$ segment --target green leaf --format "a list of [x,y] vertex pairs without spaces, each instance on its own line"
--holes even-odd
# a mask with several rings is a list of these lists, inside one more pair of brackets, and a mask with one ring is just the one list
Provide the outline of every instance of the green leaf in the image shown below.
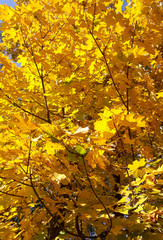
[[58,143],[60,141],[52,135],[49,134],[50,137],[52,142],[54,143]]
[[77,145],[75,150],[77,150],[75,151],[81,155],[81,156],[85,156],[86,155],[88,151],[83,147],[79,145]]

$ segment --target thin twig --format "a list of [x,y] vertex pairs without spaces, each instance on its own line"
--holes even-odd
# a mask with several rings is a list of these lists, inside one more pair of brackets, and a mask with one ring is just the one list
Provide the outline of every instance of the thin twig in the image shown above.
[[55,37],[56,37],[60,30],[62,30],[63,26],[65,25],[67,21],[70,17],[72,15],[69,15],[69,16],[64,23],[63,23],[54,36],[54,37],[49,40],[50,44],[53,40],[54,42]]
[[[65,228],[64,227],[64,231],[69,234],[73,236],[80,237],[79,235],[72,232],[71,232]],[[96,239],[100,236],[99,235],[97,236],[85,236],[85,239]]]
[[79,222],[79,215],[77,214],[75,218],[75,224],[76,230],[79,236],[82,240],[85,240],[86,237],[85,236],[81,230],[80,231]]
[[[135,24],[133,36],[131,42],[131,48],[133,48],[134,42],[136,28],[137,22],[137,20]],[[126,92],[127,98],[127,112],[129,115],[129,89],[127,86],[127,94]],[[129,67],[130,62],[129,61],[127,68],[127,72],[126,73],[127,79],[129,79],[129,75],[130,65]]]
[[[127,113],[128,115],[130,111],[129,110],[129,89],[127,86],[127,94],[126,92],[127,98]],[[137,22],[135,24],[133,36],[131,42],[131,48],[133,48],[135,35],[136,28]],[[133,161],[135,160],[135,156],[133,146],[133,144],[130,144],[130,146],[132,154]],[[129,73],[130,67],[128,64],[127,70],[127,74],[126,72],[127,78],[128,80],[129,78]],[[128,133],[130,140],[132,139],[131,134],[131,130],[129,126],[128,129]]]
[[20,109],[24,112],[29,114],[43,121],[48,122],[49,122],[49,121],[31,112],[23,108],[16,103],[14,102],[15,103],[10,102],[12,105]]
[[0,87],[0,91],[2,91],[5,95],[8,100],[13,106],[18,108],[22,110],[22,111],[31,115],[43,121],[47,122],[49,121],[45,119],[27,110],[23,108],[18,104],[14,102],[13,103],[11,99],[6,93],[5,94],[1,88]]
[[19,165],[22,170],[26,175],[27,173],[21,165],[22,164]]
[[92,32],[90,30],[90,33],[96,44],[104,59],[106,67],[107,67],[108,72],[113,84],[115,89],[117,92],[117,93],[121,100],[124,106],[127,107],[125,102],[122,97],[121,93],[120,93],[118,88],[115,82],[110,68],[107,61],[105,54],[101,49],[101,48],[98,43]]
[[96,0],[95,0],[94,7],[93,19],[92,24],[92,34],[93,32],[95,24],[94,26],[95,22],[96,6]]
[[[133,146],[133,144],[130,144],[130,146],[132,154],[133,162],[135,160],[135,156]],[[130,140],[132,139],[131,135],[131,131],[129,127],[128,128],[128,133]]]
[[[13,180],[13,182],[17,182],[18,183],[26,186],[31,187],[31,185],[17,180],[15,179],[11,179],[1,176],[0,177],[1,179],[8,180]],[[28,179],[27,178],[27,180],[28,180]]]
[[[114,126],[116,130],[119,140],[120,138],[121,145],[123,149],[123,152],[122,153],[124,157],[126,165],[127,166],[128,164],[126,156],[127,154],[122,140],[119,134],[119,132],[114,121],[113,122]],[[133,195],[134,195],[132,187],[131,182],[129,182],[130,188],[131,190]],[[130,178],[128,169],[126,166],[125,170],[126,168],[127,175],[129,179],[129,176]]]
[[31,48],[31,54],[33,58],[34,63],[36,67],[39,77],[40,77],[42,86],[43,94],[45,105],[47,116],[47,122],[50,123],[51,123],[49,111],[48,107],[46,94],[44,82],[43,69],[42,67],[40,72],[40,70],[39,70],[36,60],[34,56],[34,53],[32,47]]
[[59,61],[58,60],[58,64],[57,62],[48,73],[43,76],[46,77],[47,80],[47,78],[52,71],[63,61],[64,57]]
[[[45,109],[45,106],[37,101],[32,97],[31,97],[34,102],[31,101],[31,103],[36,103],[40,106]],[[63,116],[57,113],[52,112],[54,111],[49,110],[50,114],[56,116],[57,116],[61,118],[63,118]],[[66,117],[64,116],[64,118],[68,118]],[[23,101],[25,100],[20,100]],[[56,111],[57,111],[57,110],[56,109]]]
[[24,196],[13,194],[6,192],[0,190],[0,193],[11,196],[17,197],[24,198]]
[[106,213],[107,214],[110,221],[110,225],[109,232],[111,230],[112,226],[112,220],[108,211],[108,210],[105,205],[97,194],[94,189],[91,181],[89,177],[85,161],[84,157],[82,157],[83,162],[87,178],[88,181],[92,190],[92,191],[96,198],[101,204],[104,208]]
[[46,94],[44,81],[43,70],[41,67],[41,77],[40,75],[42,86],[43,94],[45,105],[47,116],[48,122],[51,123],[49,110],[48,107]]
[[29,164],[31,156],[31,152],[32,142],[31,136],[30,135],[30,139],[29,150],[28,154],[27,167],[27,173],[28,175]]
[[85,8],[85,5],[83,4],[85,16],[88,26],[89,33],[90,33],[95,43],[104,59],[105,64],[111,79],[113,84],[116,91],[124,106],[127,107],[125,102],[122,97],[121,93],[120,93],[118,88],[115,82],[110,68],[107,61],[104,51],[103,52],[97,40],[94,36],[93,31],[90,29],[89,24],[87,20]]
[[50,216],[53,217],[53,215],[50,211],[45,204],[42,199],[37,192],[37,191],[33,183],[32,176],[31,172],[30,174],[30,178],[31,186],[35,194],[42,205],[42,207],[43,205],[46,210],[48,214],[49,213]]

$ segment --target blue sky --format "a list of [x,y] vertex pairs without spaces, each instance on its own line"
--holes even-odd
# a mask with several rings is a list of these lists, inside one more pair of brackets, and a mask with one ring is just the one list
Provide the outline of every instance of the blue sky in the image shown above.
[[0,0],[0,4],[7,4],[9,6],[14,7],[16,5],[13,0]]

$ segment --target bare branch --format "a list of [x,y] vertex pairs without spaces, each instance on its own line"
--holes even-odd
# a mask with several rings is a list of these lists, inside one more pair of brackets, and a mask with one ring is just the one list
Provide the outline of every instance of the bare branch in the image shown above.
[[66,20],[61,26],[56,33],[52,39],[51,38],[49,42],[51,43],[53,40],[54,42],[54,40],[58,34],[61,29],[62,31],[63,26],[65,25],[67,21],[70,17],[72,15],[69,15],[69,16]]
[[28,173],[29,165],[31,154],[32,140],[30,135],[30,139],[29,150],[28,154],[27,167],[27,175]]
[[31,48],[31,54],[33,58],[34,63],[36,67],[39,77],[40,77],[42,86],[43,94],[45,105],[47,116],[47,122],[50,123],[51,123],[49,111],[48,107],[46,94],[44,82],[43,70],[41,67],[41,71],[39,70],[36,60],[34,56],[34,53],[32,47]]
[[120,93],[118,88],[115,82],[110,68],[107,61],[105,54],[102,50],[99,44],[91,31],[90,32],[90,33],[96,44],[104,59],[106,67],[107,67],[108,72],[113,84],[116,91],[124,106],[127,108],[127,106],[125,102],[122,97],[121,93]]
[[92,34],[94,29],[95,24],[95,20],[96,8],[96,0],[95,0],[94,7],[93,19],[92,26]]
[[24,198],[24,196],[13,194],[6,192],[0,190],[0,193],[11,196],[15,197]]
[[30,174],[30,178],[31,186],[32,187],[35,194],[42,205],[42,207],[43,205],[49,215],[52,217],[53,217],[53,215],[44,203],[42,199],[37,192],[37,191],[33,183],[32,176],[31,172]]
[[45,94],[46,94],[44,82],[43,71],[41,68],[41,77],[40,75],[42,86],[44,99],[45,105],[47,116],[48,122],[51,123],[49,109],[48,110],[47,98]]
[[88,181],[93,193],[98,201],[99,201],[104,208],[106,213],[108,216],[110,222],[110,226],[108,231],[107,229],[108,233],[111,229],[112,227],[112,220],[108,211],[108,210],[105,205],[95,191],[92,184],[91,180],[90,180],[86,165],[84,157],[82,157],[85,170],[87,178]]
[[[103,52],[97,40],[94,35],[92,30],[90,29],[89,24],[87,20],[87,17],[85,9],[85,5],[83,4],[84,11],[87,24],[88,24],[88,28],[89,32],[91,35],[96,45],[100,52],[103,57],[106,67],[108,71],[108,72],[113,84],[116,91],[124,106],[127,107],[125,101],[124,101],[122,96],[115,82],[110,68],[108,63],[104,52],[105,52],[105,48]],[[94,10],[95,12],[95,9]],[[106,82],[105,83],[106,85]]]
[[85,240],[86,237],[85,236],[81,230],[80,231],[79,224],[79,215],[76,215],[75,220],[75,224],[76,230],[79,236],[82,240]]
[[[1,176],[0,177],[1,179],[8,180],[13,180],[13,182],[17,182],[18,183],[26,186],[31,187],[31,185],[23,182],[21,181],[19,181],[15,179],[11,178],[11,179]],[[28,180],[28,179],[27,178],[27,180]]]
[[50,71],[46,74],[43,76],[47,78],[52,71],[63,61],[64,57],[59,61],[59,62],[54,65]]

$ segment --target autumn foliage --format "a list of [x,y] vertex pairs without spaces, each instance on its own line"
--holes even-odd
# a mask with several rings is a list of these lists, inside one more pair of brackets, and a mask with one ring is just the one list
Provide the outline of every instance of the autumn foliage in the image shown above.
[[0,71],[0,240],[13,240],[94,239],[110,240],[119,239],[161,239],[161,177],[162,169],[161,165],[163,145],[162,133],[163,127],[163,107],[162,58],[163,54],[162,29],[162,5],[161,0],[137,0],[127,1],[127,6],[123,7],[123,0],[36,0],[22,1],[18,0],[15,9],[4,5],[0,6],[1,29],[3,38],[0,44],[0,61],[2,65]]

